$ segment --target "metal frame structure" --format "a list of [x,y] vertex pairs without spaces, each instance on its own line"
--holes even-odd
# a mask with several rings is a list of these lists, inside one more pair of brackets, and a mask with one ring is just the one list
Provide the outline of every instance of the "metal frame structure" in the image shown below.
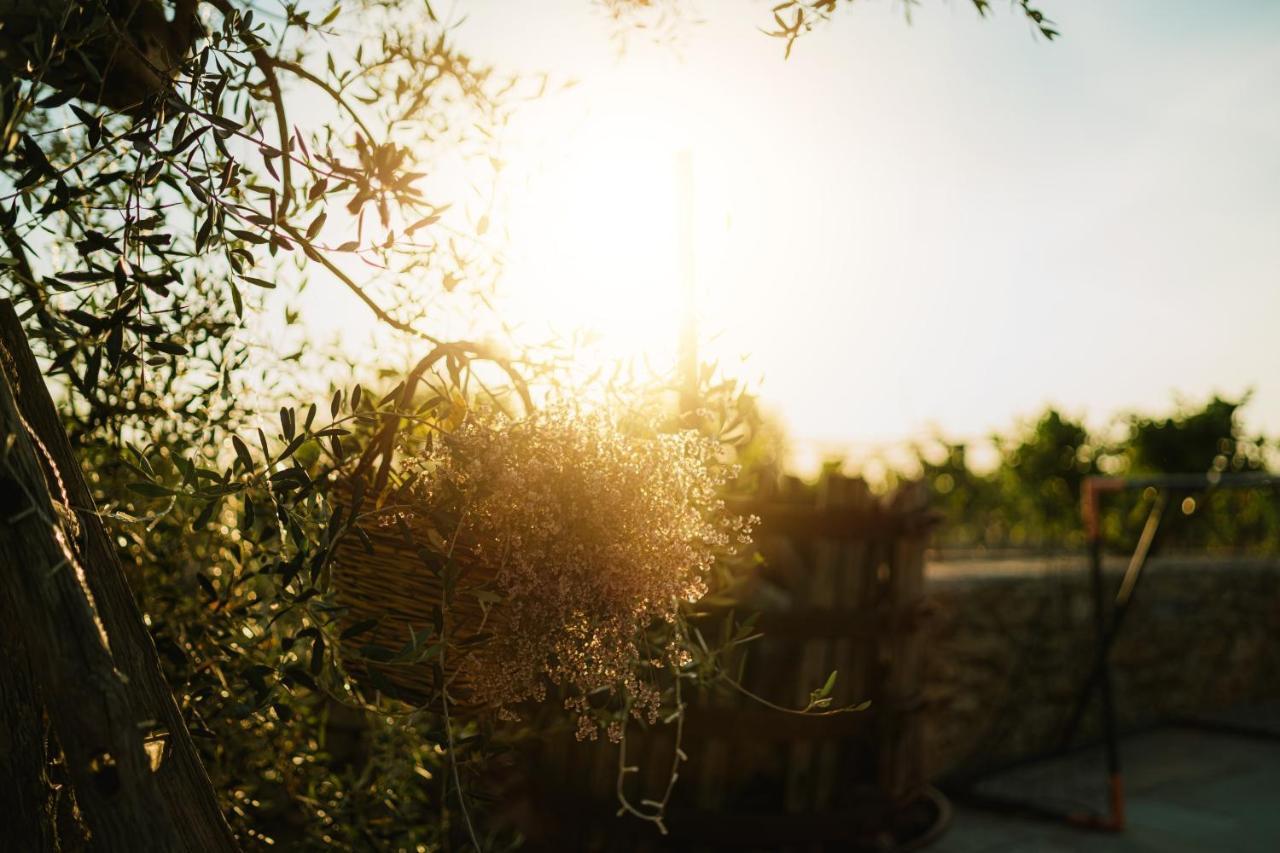
[[[1156,475],[1144,477],[1087,477],[1082,484],[1081,507],[1088,553],[1096,647],[1094,660],[1065,724],[1056,748],[1048,754],[1017,763],[1022,765],[1067,754],[1095,692],[1101,696],[1103,739],[1108,778],[1108,809],[1105,815],[1063,812],[1015,798],[984,795],[967,790],[957,796],[976,805],[1021,812],[1046,819],[1063,820],[1079,827],[1119,833],[1125,826],[1125,798],[1111,670],[1110,653],[1121,630],[1158,535],[1171,495],[1209,492],[1224,489],[1280,487],[1280,476],[1254,472],[1235,474],[1212,472],[1205,474]],[[1156,497],[1108,613],[1106,601],[1107,593],[1103,570],[1103,544],[1101,526],[1101,502],[1105,495],[1144,489],[1155,489]]]

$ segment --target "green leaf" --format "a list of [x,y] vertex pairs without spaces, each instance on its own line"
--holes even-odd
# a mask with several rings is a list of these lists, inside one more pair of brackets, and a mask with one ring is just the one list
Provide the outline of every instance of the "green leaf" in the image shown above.
[[255,466],[252,456],[247,446],[239,436],[232,434],[232,440],[233,446],[240,462],[247,471],[253,471]]
[[385,662],[390,661],[395,658],[396,653],[387,647],[376,644],[369,644],[360,648],[360,655],[369,660],[377,662]]
[[187,347],[175,342],[169,341],[152,340],[147,343],[149,347],[158,351],[171,355],[186,355],[188,351]]
[[429,225],[433,224],[438,221],[442,216],[438,213],[434,213],[416,221],[405,229],[406,236],[410,236],[418,230]]
[[314,239],[318,235],[326,220],[327,216],[325,212],[321,211],[309,225],[306,232],[306,236],[308,240]]
[[399,691],[387,677],[380,668],[374,667],[367,667],[365,671],[369,679],[377,690],[386,695],[396,695]]
[[305,435],[296,435],[290,442],[280,453],[278,460],[281,461],[292,456],[309,438]]
[[220,501],[215,499],[208,502],[197,518],[193,523],[193,529],[199,530],[204,528],[212,518],[216,510],[220,504]]
[[178,143],[174,147],[170,152],[170,155],[174,155],[183,151],[202,135],[212,128],[209,124],[192,131]]
[[824,685],[818,693],[818,698],[823,698],[830,695],[836,683],[838,672],[839,671],[833,670],[830,674]]
[[198,583],[204,592],[209,596],[210,600],[217,600],[218,596],[217,592],[210,578],[202,572],[196,572],[196,578]]
[[295,682],[315,692],[319,692],[319,686],[307,671],[297,666],[289,666],[284,669],[285,678],[292,682]]
[[324,653],[325,645],[323,635],[317,633],[313,641],[310,658],[309,667],[311,675],[318,675],[323,667]]
[[232,229],[230,228],[226,231],[247,242],[256,245],[262,245],[269,242],[269,238],[263,236],[252,232],[240,229]]
[[69,108],[86,127],[88,131],[90,147],[95,149],[100,141],[101,131],[101,120],[88,112],[73,104]]
[[340,633],[340,639],[344,641],[348,640],[368,632],[378,625],[379,620],[374,618],[370,618],[358,622],[350,626]]

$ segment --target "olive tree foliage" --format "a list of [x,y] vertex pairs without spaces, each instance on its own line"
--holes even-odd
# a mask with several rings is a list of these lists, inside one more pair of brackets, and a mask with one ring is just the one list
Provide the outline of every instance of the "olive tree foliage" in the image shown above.
[[[413,15],[397,5],[373,2],[317,13],[294,3],[258,10],[226,1],[175,4],[171,22],[154,0],[39,4],[13,1],[6,15],[4,61],[17,75],[5,83],[3,152],[11,182],[0,210],[14,295],[29,304],[37,338],[54,360],[53,371],[71,383],[90,427],[157,412],[153,393],[197,361],[225,377],[238,358],[228,332],[258,300],[247,291],[273,287],[285,266],[323,272],[349,289],[391,330],[439,345],[424,317],[431,280],[448,288],[475,276],[475,246],[438,226],[447,204],[431,198],[424,181],[443,149],[452,154],[492,133],[505,117],[502,98],[517,86],[456,51],[428,3]],[[484,356],[483,347],[462,341],[448,344],[456,359]],[[415,281],[415,299],[402,299],[391,282]]]
[[[853,5],[856,0],[783,0],[772,7],[773,28],[766,31],[768,35],[785,41],[785,53],[789,57],[797,39],[831,20],[832,16],[843,6]],[[1059,34],[1053,24],[1037,6],[1033,0],[1011,0],[1011,5],[1024,16],[1037,34],[1048,40],[1056,38]],[[992,0],[968,0],[975,11],[984,18],[991,12]],[[920,4],[920,0],[903,0],[902,4],[909,18],[913,9]]]
[[[688,26],[701,20],[697,12],[697,4],[684,0],[597,0],[599,6],[618,26],[615,30],[615,40],[620,48],[625,48],[629,34],[640,30],[659,42],[675,42]],[[789,58],[796,43],[801,37],[829,23],[842,8],[858,5],[868,5],[867,0],[781,0],[768,7],[743,6],[752,15],[768,12],[760,28],[763,33],[784,43],[784,56]],[[1010,0],[1010,6],[1027,21],[1035,34],[1049,41],[1058,37],[1059,31],[1034,0]],[[983,18],[992,12],[993,0],[968,0],[968,4]],[[902,8],[908,20],[922,0],[894,0]]]
[[[422,348],[419,371],[445,392],[427,406],[465,405],[473,361],[496,362],[519,398],[525,375],[478,343],[445,338],[432,317],[435,294],[484,289],[497,269],[481,241],[484,223],[451,216],[432,190],[432,172],[465,159],[471,169],[496,168],[491,143],[513,105],[542,84],[499,75],[460,52],[430,5],[359,2],[329,9],[299,4],[86,2],[3,4],[0,211],[4,283],[54,384],[101,510],[112,525],[155,642],[230,820],[244,844],[272,840],[298,846],[393,849],[437,844],[456,830],[457,795],[448,791],[439,745],[448,742],[438,717],[364,693],[348,679],[334,650],[342,631],[328,597],[327,558],[340,520],[324,499],[324,476],[357,459],[372,428],[403,423],[385,413],[410,402],[416,416],[425,394],[366,393],[356,384],[314,403],[290,394],[300,368],[246,330],[272,288],[318,276],[351,290],[392,336]],[[463,725],[449,760],[470,764],[477,748]]]

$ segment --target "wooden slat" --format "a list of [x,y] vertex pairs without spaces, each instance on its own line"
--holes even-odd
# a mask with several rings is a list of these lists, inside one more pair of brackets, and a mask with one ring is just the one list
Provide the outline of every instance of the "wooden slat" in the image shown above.
[[918,512],[896,513],[885,510],[880,501],[863,506],[841,506],[823,507],[787,502],[764,502],[752,500],[731,500],[726,503],[733,512],[759,517],[757,536],[785,536],[806,539],[865,540],[886,540],[921,529],[927,530],[937,524],[940,519],[939,514],[922,509]]
[[735,501],[730,503],[730,508],[735,512],[757,516],[760,520],[757,530],[759,536],[789,536],[809,539],[822,538],[849,540],[892,535],[892,519],[881,513],[877,504],[866,507],[838,507],[819,508],[809,505],[777,502]]
[[[893,802],[905,802],[918,794],[925,784],[922,720],[918,713],[894,713],[881,715],[879,788]],[[893,710],[913,709],[918,703],[923,636],[917,619],[901,619],[887,631],[882,641],[891,665],[885,670],[882,704]],[[888,580],[888,591],[896,614],[911,614],[919,610],[924,598],[924,561],[922,544],[918,538],[902,537],[895,543],[894,560]],[[920,483],[895,495],[895,504],[907,512],[917,511],[926,504],[927,494]]]
[[[872,496],[862,481],[829,475],[820,487],[817,501],[738,502],[731,508],[761,516],[758,540],[776,562],[766,576],[772,605],[758,613],[756,625],[763,637],[749,646],[743,687],[778,704],[799,708],[833,668],[840,672],[832,698],[834,708],[872,699],[870,710],[822,716],[780,712],[735,694],[700,694],[686,713],[684,749],[691,754],[667,819],[674,845],[740,846],[780,850],[808,850],[817,842],[850,840],[877,820],[876,809],[890,809],[924,784],[918,707],[920,622],[925,536],[936,517],[924,507],[924,491],[912,486],[889,498]],[[637,731],[629,738],[628,763],[645,767],[669,759],[669,739]],[[728,813],[744,785],[759,795],[761,783],[778,797],[763,813]],[[849,796],[850,785],[860,788],[860,817],[835,811]],[[612,819],[599,825],[611,835],[625,831]],[[724,617],[723,609],[712,608],[705,618],[712,624]],[[563,796],[575,787],[567,778]]]

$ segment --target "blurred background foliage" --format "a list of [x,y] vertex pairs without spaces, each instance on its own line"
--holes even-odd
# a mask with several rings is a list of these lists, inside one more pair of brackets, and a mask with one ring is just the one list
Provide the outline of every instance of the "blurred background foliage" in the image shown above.
[[[919,471],[930,489],[935,507],[946,516],[939,543],[943,547],[1056,551],[1082,548],[1081,491],[1085,477],[1204,473],[1234,474],[1275,471],[1276,439],[1247,434],[1239,416],[1249,396],[1233,400],[1216,396],[1199,405],[1184,404],[1168,415],[1129,414],[1115,419],[1104,429],[1094,429],[1051,406],[1036,417],[989,439],[995,451],[994,465],[974,466],[966,444],[941,440],[913,447]],[[1272,552],[1280,542],[1280,502],[1272,487],[1180,495],[1175,514],[1165,521],[1164,547],[1247,553]],[[1106,497],[1103,504],[1104,534],[1112,548],[1131,548],[1153,499],[1151,491]],[[905,477],[910,465],[890,473],[890,479]]]

